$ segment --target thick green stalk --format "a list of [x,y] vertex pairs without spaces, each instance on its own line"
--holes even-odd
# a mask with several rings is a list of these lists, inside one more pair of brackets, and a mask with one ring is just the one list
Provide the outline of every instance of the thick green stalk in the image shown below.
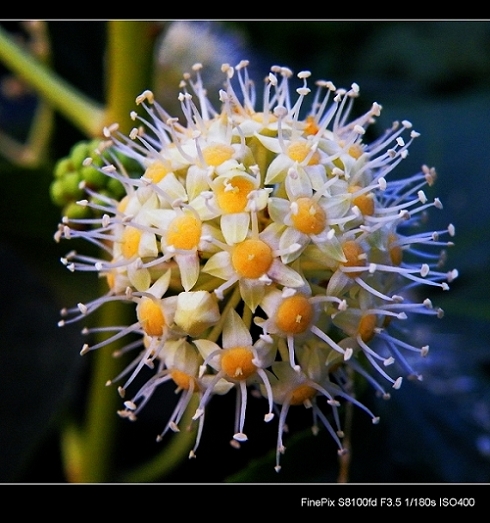
[[[70,421],[63,427],[62,438],[62,452],[65,474],[68,482],[75,483],[100,483],[114,480],[113,467],[113,461],[116,437],[117,408],[121,406],[121,400],[114,387],[107,387],[106,383],[120,373],[121,361],[113,356],[113,351],[122,345],[119,341],[83,356],[91,359],[91,372],[86,414],[82,428],[75,421]],[[97,320],[100,326],[107,326],[124,321],[128,311],[120,301],[106,303]],[[96,342],[104,340],[102,334]],[[104,288],[103,293],[108,289]]]
[[178,466],[184,457],[187,457],[192,446],[196,438],[197,426],[199,421],[193,423],[192,418],[199,404],[199,398],[198,394],[194,394],[180,423],[183,428],[183,430],[177,434],[173,434],[170,442],[164,447],[160,453],[140,467],[127,473],[123,476],[122,481],[132,483],[159,481],[163,478]]
[[[123,131],[128,126],[122,122],[129,122],[128,115],[134,107],[134,99],[142,88],[150,83],[152,52],[149,23],[139,22],[111,21],[108,25],[107,101],[106,124],[118,122]],[[113,344],[99,350],[93,355],[95,359],[85,427],[82,433],[82,462],[80,463],[78,481],[85,482],[105,482],[113,480],[113,450],[116,438],[117,406],[121,401],[114,389],[105,387],[105,382],[119,374],[121,362],[113,357],[112,353],[117,347]],[[122,325],[126,324],[122,305],[118,301],[105,304],[99,320],[101,324]]]
[[[92,371],[87,413],[85,421],[85,427],[82,432],[82,440],[81,459],[77,482],[90,483],[99,483],[113,480],[113,453],[116,443],[116,436],[117,408],[121,406],[121,400],[114,387],[106,387],[106,382],[117,375],[120,371],[121,361],[113,356],[113,352],[121,344],[114,344],[101,348],[94,353],[86,356],[94,358]],[[124,320],[125,313],[124,306],[121,302],[109,302],[103,309],[98,322],[102,325],[115,325]]]
[[107,79],[107,105],[106,124],[117,122],[122,133],[128,133],[134,124],[130,118],[130,111],[136,110],[135,98],[143,91],[151,88],[151,77],[153,58],[153,50],[155,34],[155,22],[133,21],[110,21],[108,25],[108,45],[109,49]]
[[60,77],[11,39],[6,31],[0,27],[0,61],[13,72],[25,81],[55,109],[61,113],[76,126],[89,136],[98,136],[105,120],[105,112],[103,107],[92,100]]

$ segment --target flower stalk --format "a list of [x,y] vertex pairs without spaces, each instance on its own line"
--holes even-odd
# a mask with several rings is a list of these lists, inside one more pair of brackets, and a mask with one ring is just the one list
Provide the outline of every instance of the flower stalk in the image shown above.
[[[91,380],[88,399],[88,410],[86,415],[85,426],[83,430],[84,438],[82,468],[79,479],[82,482],[89,482],[96,483],[109,481],[113,472],[113,453],[117,430],[117,419],[114,415],[118,399],[105,384],[108,379],[118,373],[121,367],[121,361],[113,356],[110,351],[100,351],[93,363],[93,370],[90,376]],[[110,304],[105,310],[101,310],[99,322],[102,325],[109,325],[116,321],[123,321],[128,315],[128,311],[124,309],[124,304],[115,302]],[[112,344],[112,349],[116,350],[119,346],[117,342]]]
[[121,21],[115,20],[108,22],[107,36],[108,42],[107,72],[106,77],[107,101],[104,116],[104,125],[110,125],[117,121],[122,132],[129,132],[132,124],[129,113],[134,107],[134,93],[138,93],[150,86],[152,82],[152,69],[154,38],[156,34],[154,22],[136,21]]
[[[140,89],[151,82],[151,65],[152,55],[151,22],[109,21],[108,28],[107,102],[97,135],[101,135],[103,126],[116,122],[121,122],[121,129],[127,128],[128,111],[133,105],[133,89]],[[84,482],[100,482],[109,481],[113,472],[113,444],[115,440],[117,418],[114,415],[117,399],[104,384],[109,378],[118,374],[121,369],[121,361],[115,358],[108,352],[100,351],[95,360],[90,388],[87,415],[82,439],[83,447],[78,480]],[[113,301],[107,311],[102,311],[101,323],[124,322],[125,311],[122,304]],[[111,346],[115,350],[121,345],[116,342]],[[177,459],[178,453],[172,458]]]
[[10,38],[5,30],[0,27],[0,60],[13,72],[34,89],[40,96],[84,133],[92,137],[99,136],[103,127],[105,119],[105,110],[103,106],[84,94],[55,73],[47,66],[33,56]]

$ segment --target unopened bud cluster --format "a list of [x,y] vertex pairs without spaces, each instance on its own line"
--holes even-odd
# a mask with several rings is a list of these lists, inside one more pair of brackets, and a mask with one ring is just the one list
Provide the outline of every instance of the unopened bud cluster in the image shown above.
[[[110,156],[106,153],[107,159],[103,159],[104,148],[112,143],[98,139],[87,141],[80,141],[72,147],[67,157],[61,158],[56,164],[54,170],[54,179],[50,187],[50,192],[53,203],[61,208],[64,216],[71,218],[90,218],[99,214],[94,208],[87,206],[80,206],[77,202],[87,196],[92,203],[97,203],[100,195],[117,199],[122,198],[125,193],[124,187],[118,180],[109,178],[100,170]],[[113,151],[121,163],[132,176],[141,175],[143,171],[138,163],[130,160],[125,156]]]
[[[264,401],[264,422],[277,424],[277,471],[289,408],[301,406],[312,408],[314,430],[324,425],[343,453],[341,417],[344,402],[351,402],[378,422],[378,418],[348,393],[352,373],[361,375],[384,397],[401,385],[403,376],[421,378],[413,368],[413,356],[426,356],[428,345],[419,346],[403,335],[408,319],[418,314],[442,317],[442,311],[413,290],[424,285],[446,291],[458,272],[443,270],[447,238],[454,235],[453,224],[440,231],[426,231],[423,227],[428,210],[443,208],[439,198],[430,200],[424,191],[435,182],[435,170],[426,166],[406,179],[391,173],[406,158],[410,144],[419,136],[408,121],[396,122],[371,143],[364,142],[365,132],[380,114],[381,106],[375,102],[364,115],[351,119],[351,108],[360,91],[356,84],[341,90],[328,81],[317,81],[312,93],[307,70],[295,75],[286,67],[273,66],[265,79],[261,104],[257,103],[257,92],[244,60],[235,67],[223,64],[224,88],[219,92],[220,108],[214,108],[201,81],[199,63],[182,79],[179,98],[184,118],[168,115],[147,90],[135,99],[146,110],[147,118],[131,114],[137,125],[127,137],[118,132],[116,124],[104,132],[111,155],[102,155],[103,166],[94,161],[81,162],[96,168],[97,176],[124,187],[122,198],[104,193],[78,200],[79,207],[97,210],[98,218],[90,220],[64,217],[55,239],[83,238],[101,247],[101,259],[72,252],[61,261],[72,271],[93,271],[107,279],[107,295],[63,311],[61,325],[81,319],[111,300],[121,300],[134,309],[134,323],[115,327],[109,340],[83,345],[83,354],[130,334],[139,336],[140,343],[129,342],[120,353],[135,352],[134,362],[110,382],[117,382],[125,404],[119,414],[134,421],[160,385],[172,381],[181,397],[158,439],[169,430],[176,431],[193,395],[200,399],[192,418],[199,428],[191,456],[195,456],[203,427],[206,408],[216,394],[236,393],[238,406],[229,430],[234,447],[247,440],[246,402]],[[122,155],[139,165],[143,174],[133,178],[116,155]],[[143,368],[151,369],[152,377],[137,391],[133,382]]]

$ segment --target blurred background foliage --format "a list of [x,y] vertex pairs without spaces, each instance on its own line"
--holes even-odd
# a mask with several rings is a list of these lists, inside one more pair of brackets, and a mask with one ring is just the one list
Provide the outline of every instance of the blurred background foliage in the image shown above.
[[[487,273],[490,262],[490,73],[490,23],[483,21],[343,21],[194,21],[154,22],[155,51],[153,89],[170,113],[180,114],[176,100],[180,75],[196,62],[203,62],[205,79],[220,88],[215,77],[221,63],[249,59],[251,74],[259,83],[273,64],[286,65],[296,72],[309,69],[313,78],[332,80],[337,87],[358,83],[362,89],[356,110],[360,112],[377,100],[384,108],[374,131],[379,133],[394,120],[409,119],[421,136],[411,147],[409,157],[397,169],[402,177],[416,172],[423,163],[436,167],[439,177],[431,195],[441,197],[445,210],[431,214],[430,228],[436,229],[452,222],[456,227],[456,246],[449,251],[448,270],[457,267],[460,275],[448,293],[435,293],[429,297],[446,311],[443,320],[411,324],[414,339],[428,337],[431,348],[428,358],[416,364],[425,377],[421,383],[406,382],[387,402],[376,399],[368,388],[357,393],[381,418],[380,425],[372,426],[368,417],[354,410],[349,480],[355,482],[490,482],[490,280]],[[58,260],[72,247],[52,241],[61,213],[50,201],[49,190],[56,160],[68,154],[73,144],[86,136],[61,115],[55,113],[51,138],[42,149],[42,159],[21,166],[3,153],[0,158],[0,176],[4,187],[0,215],[1,312],[0,319],[0,448],[0,482],[67,482],[62,464],[60,431],[67,417],[82,417],[91,373],[91,355],[80,358],[81,324],[58,329],[59,309],[97,296],[97,282],[89,275],[69,273]],[[276,433],[272,424],[264,425],[251,402],[247,423],[259,422],[247,431],[251,440],[238,451],[229,445],[234,413],[234,398],[219,397],[211,402],[197,460],[185,460],[170,473],[154,480],[177,482],[336,482],[339,468],[334,444],[323,430],[314,438],[309,429],[310,417],[302,410],[288,419],[290,428],[280,475],[273,470]],[[95,100],[103,104],[107,21],[55,21],[47,23],[50,65],[59,75]],[[117,417],[113,454],[114,471],[109,481],[122,481],[127,470],[161,450],[153,438],[164,426],[166,411],[154,399],[134,425]],[[5,136],[25,141],[39,102],[34,91],[0,64],[0,142],[5,145]],[[2,28],[26,43],[31,37],[21,22],[3,21]]]

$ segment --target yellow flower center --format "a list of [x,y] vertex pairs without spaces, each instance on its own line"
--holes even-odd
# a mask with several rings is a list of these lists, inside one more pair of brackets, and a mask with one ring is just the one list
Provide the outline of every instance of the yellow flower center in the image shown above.
[[191,389],[191,384],[194,386],[193,390],[197,390],[198,386],[195,377],[191,376],[185,372],[175,369],[171,371],[170,375],[172,379],[180,389],[187,390]]
[[236,213],[243,212],[248,202],[248,194],[254,189],[254,185],[252,181],[244,177],[239,176],[235,176],[222,185],[215,190],[218,204],[222,211],[226,213]]
[[272,113],[268,113],[266,118],[263,112],[257,112],[252,115],[252,120],[259,123],[263,123],[267,117],[267,119],[268,123],[276,122],[277,121],[277,117],[273,114]]
[[236,244],[233,250],[231,258],[233,267],[240,277],[253,279],[257,279],[266,273],[269,269],[273,260],[273,256],[272,249],[264,242],[260,240],[248,239],[240,243]]
[[305,401],[310,400],[314,397],[316,393],[316,389],[308,385],[304,384],[300,385],[293,390],[290,402],[291,405],[302,405]]
[[358,328],[358,333],[364,342],[368,342],[374,337],[377,318],[375,314],[367,314],[361,317]]
[[388,236],[388,248],[391,261],[394,266],[400,266],[402,262],[403,258],[403,251],[400,245],[394,245],[398,238],[396,234],[393,233]]
[[315,135],[319,130],[319,128],[313,116],[310,115],[306,117],[305,122],[304,133],[307,135]]
[[357,160],[358,159],[362,156],[363,152],[363,151],[362,147],[358,144],[353,144],[353,145],[349,147],[348,154],[352,157]]
[[[374,212],[374,201],[372,193],[365,193],[360,195],[353,198],[352,201],[353,205],[357,206],[363,215],[373,216]],[[349,193],[354,193],[360,190],[362,188],[358,185],[349,187]]]
[[112,290],[114,289],[116,281],[116,272],[115,270],[111,270],[106,273],[105,274],[106,281],[109,288]]
[[144,177],[150,180],[154,183],[158,183],[170,172],[163,163],[157,161],[151,164],[146,170],[144,174]]
[[134,227],[128,226],[123,230],[122,245],[122,253],[125,258],[131,258],[137,255],[139,247],[142,231]]
[[205,147],[202,151],[203,156],[207,165],[215,167],[220,165],[226,161],[232,158],[234,153],[234,149],[230,145],[222,144],[216,144]]
[[[362,156],[363,152],[362,147],[358,144],[352,144],[354,145],[350,146],[347,152],[351,157],[357,160],[358,159]],[[343,170],[344,170],[345,166],[343,160],[342,162],[341,158],[337,158],[333,160],[333,164],[337,167]],[[342,146],[344,146],[342,142],[338,143]]]
[[[364,251],[360,245],[356,242],[352,240],[345,242],[342,247],[345,256],[347,260],[344,264],[343,262],[344,267],[362,267],[366,265],[366,261],[364,257]],[[362,275],[362,271],[358,272],[347,272],[344,274],[352,278]]]
[[292,205],[293,209],[291,215],[291,219],[294,227],[299,231],[305,234],[314,234],[316,235],[322,232],[326,228],[327,217],[325,212],[319,204],[311,198],[303,197],[295,201]]
[[202,224],[200,220],[191,213],[185,213],[174,218],[171,222],[168,229],[166,238],[168,245],[171,245],[177,249],[186,250],[196,249],[200,241],[202,229]]
[[164,315],[161,307],[158,301],[148,297],[143,297],[137,309],[137,317],[145,333],[151,336],[162,336],[166,324]]
[[307,297],[301,294],[296,294],[286,298],[278,308],[276,314],[276,324],[280,330],[287,334],[300,334],[306,331],[309,327],[313,318],[313,308]]
[[[291,160],[300,163],[304,161],[311,151],[309,144],[303,141],[297,141],[290,144],[287,149],[287,154]],[[308,162],[308,165],[316,165],[320,163],[321,156],[317,150],[312,155]]]
[[129,202],[129,197],[126,195],[120,200],[117,206],[117,210],[122,213],[124,213],[126,209]]
[[257,368],[252,362],[254,355],[251,349],[247,347],[233,347],[235,348],[226,349],[222,355],[221,360],[221,367],[223,371],[229,378],[242,380],[246,380],[256,372]]

